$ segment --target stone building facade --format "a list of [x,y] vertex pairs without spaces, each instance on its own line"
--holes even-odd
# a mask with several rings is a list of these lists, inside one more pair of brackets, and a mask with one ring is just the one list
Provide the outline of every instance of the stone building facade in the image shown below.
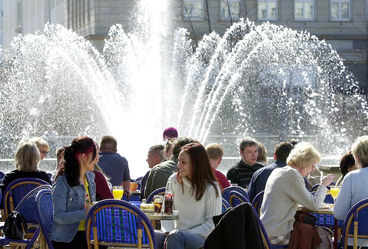
[[[174,26],[185,27],[195,38],[200,39],[203,35],[213,30],[222,35],[230,25],[241,18],[247,18],[257,23],[265,21],[283,25],[298,30],[306,30],[331,44],[345,60],[350,69],[354,72],[363,88],[368,88],[367,78],[368,0],[255,0],[171,0],[171,15]],[[3,0],[4,14],[4,47],[8,46],[13,38],[18,34],[33,33],[37,30],[41,30],[46,22],[59,23],[85,37],[90,40],[100,50],[112,24],[121,23],[126,30],[131,29],[130,17],[135,11],[137,0]]]

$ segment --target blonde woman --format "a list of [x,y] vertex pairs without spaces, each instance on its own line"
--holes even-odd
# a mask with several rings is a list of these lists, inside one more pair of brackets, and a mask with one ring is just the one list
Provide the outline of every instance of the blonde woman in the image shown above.
[[261,163],[266,165],[268,161],[267,156],[267,150],[263,144],[259,142],[258,143],[258,153],[257,162]]
[[40,154],[36,144],[29,140],[21,140],[18,144],[14,160],[16,169],[6,174],[2,180],[0,186],[3,192],[7,186],[13,181],[20,178],[38,178],[43,180],[50,184],[51,182],[49,177],[46,172],[38,170],[38,165],[40,161]]
[[34,142],[37,146],[38,149],[40,153],[40,160],[43,160],[48,154],[50,150],[49,144],[43,139],[39,137],[35,137],[31,139],[31,142]]
[[333,178],[332,173],[322,179],[322,186],[316,191],[314,195],[307,190],[303,177],[305,177],[315,169],[315,165],[320,161],[321,155],[313,146],[305,142],[301,142],[296,145],[287,158],[287,166],[275,169],[271,174],[266,184],[261,210],[261,219],[269,236],[272,244],[285,245],[289,243],[293,229],[294,219],[299,203],[310,210],[317,210],[321,205],[326,195],[328,185],[332,182]]
[[367,189],[366,184],[368,177],[368,136],[363,136],[358,138],[352,146],[352,153],[355,160],[355,164],[358,169],[347,173],[342,184],[340,191],[335,203],[334,208],[334,217],[337,219],[343,220],[350,209],[354,205],[358,202],[363,199],[368,198],[368,187]]

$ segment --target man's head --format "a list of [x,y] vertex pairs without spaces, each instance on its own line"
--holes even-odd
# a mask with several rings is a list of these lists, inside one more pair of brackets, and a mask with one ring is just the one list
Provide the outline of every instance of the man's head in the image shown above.
[[251,166],[255,164],[257,162],[258,152],[258,142],[254,139],[250,137],[244,137],[240,142],[239,147],[241,156],[243,161],[247,164]]
[[169,127],[165,129],[163,133],[163,139],[164,141],[172,138],[177,138],[178,136],[178,131],[173,127]]
[[164,160],[163,149],[164,151],[164,146],[162,145],[155,145],[150,147],[148,153],[147,158],[146,160],[149,166],[149,168],[153,168],[154,166],[158,164]]
[[277,144],[274,149],[274,159],[278,161],[285,162],[286,162],[287,157],[288,157],[290,152],[293,148],[295,146],[289,142],[282,142],[278,144]]
[[117,143],[116,139],[112,136],[103,136],[100,141],[100,151],[102,152],[106,151],[115,152],[116,154],[117,150]]
[[220,144],[212,143],[208,145],[207,144],[206,149],[207,153],[210,161],[211,167],[215,169],[219,166],[222,160],[223,152],[223,150]]

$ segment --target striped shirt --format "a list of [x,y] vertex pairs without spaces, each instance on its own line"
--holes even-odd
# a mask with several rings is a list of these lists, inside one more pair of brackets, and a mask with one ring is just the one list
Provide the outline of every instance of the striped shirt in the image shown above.
[[255,171],[265,166],[263,164],[257,163],[251,166],[243,162],[243,160],[240,160],[237,165],[233,166],[227,173],[227,179],[230,180],[232,184],[238,184],[238,186],[245,188],[248,186]]

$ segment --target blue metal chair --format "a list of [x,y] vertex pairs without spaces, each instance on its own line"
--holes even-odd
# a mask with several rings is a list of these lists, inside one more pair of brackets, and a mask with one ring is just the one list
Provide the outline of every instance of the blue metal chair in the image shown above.
[[41,239],[41,242],[46,242],[47,245],[49,249],[53,249],[53,247],[50,236],[52,227],[53,219],[53,207],[51,194],[51,190],[46,189],[42,189],[37,193],[36,198],[36,206],[37,206],[36,210],[37,218],[38,218],[41,231],[41,234],[44,240]]
[[138,182],[142,180],[143,176],[139,177],[134,180],[134,182]]
[[229,203],[231,207],[234,207],[240,204],[245,202],[249,202],[249,200],[243,195],[237,191],[233,191],[235,190],[231,191],[230,190],[229,199]]
[[136,182],[138,185],[137,190],[141,190],[141,181],[143,178],[143,176],[139,177],[135,179],[130,179],[130,182]]
[[138,248],[147,247],[151,249],[156,249],[156,246],[153,227],[151,222],[145,214],[138,208],[125,201],[119,200],[110,200],[106,199],[92,206],[87,215],[86,222],[86,233],[88,248],[91,249],[93,244],[95,249],[98,249],[100,245],[106,246],[129,247],[133,247]]
[[252,205],[255,209],[258,215],[260,215],[260,211],[263,199],[264,193],[264,191],[261,191],[261,192],[257,194],[253,200]]
[[26,222],[28,223],[37,224],[39,223],[39,219],[37,217],[37,209],[36,196],[41,190],[46,189],[51,191],[51,186],[49,185],[40,185],[29,192],[21,201],[17,206],[15,210],[19,211],[24,217]]
[[222,197],[227,201],[230,203],[230,192],[232,191],[236,191],[241,194],[248,200],[249,200],[249,196],[247,192],[247,191],[242,188],[238,186],[230,186],[222,190]]
[[47,174],[51,181],[52,181],[53,174],[49,172],[47,172]]
[[[36,194],[43,189],[47,188],[51,190],[51,185],[41,185],[32,190],[25,196],[17,206],[14,210],[21,213],[24,217],[27,224],[39,224],[39,221],[37,217],[36,208],[37,208],[36,201]],[[20,247],[25,247],[26,249],[30,248],[34,246],[36,241],[40,234],[40,226],[28,226],[25,237],[26,239],[27,237],[30,239],[17,240],[5,238],[0,238],[0,244],[4,246],[10,244],[11,248],[19,246]]]
[[4,178],[5,174],[1,171],[0,172],[0,181]]
[[[273,245],[271,244],[264,226],[259,217],[256,210],[252,204],[253,208],[253,210],[257,219],[261,235],[263,241],[265,246],[265,249],[275,249],[288,248],[288,245]],[[262,193],[262,198],[263,196],[263,190]],[[259,195],[258,193],[257,195]]]
[[[363,199],[357,203],[351,208],[346,216],[342,226],[342,241],[341,239],[342,248],[346,249],[348,246],[348,238],[353,238],[353,248],[355,249],[359,247],[358,243],[358,239],[362,239],[367,240],[368,238],[368,199]],[[365,246],[367,245],[362,245]]]
[[150,203],[152,202],[155,195],[164,195],[166,190],[166,188],[164,187],[160,187],[162,188],[159,188],[155,190],[148,196],[146,201],[148,202],[146,203]]
[[20,178],[13,181],[8,185],[4,191],[3,195],[2,204],[3,202],[4,214],[6,218],[10,212],[14,210],[14,209],[21,201],[25,195],[35,188],[41,185],[49,185],[48,183],[40,179],[36,178]]
[[230,204],[223,198],[222,199],[222,213],[223,213],[229,208],[231,208]]

